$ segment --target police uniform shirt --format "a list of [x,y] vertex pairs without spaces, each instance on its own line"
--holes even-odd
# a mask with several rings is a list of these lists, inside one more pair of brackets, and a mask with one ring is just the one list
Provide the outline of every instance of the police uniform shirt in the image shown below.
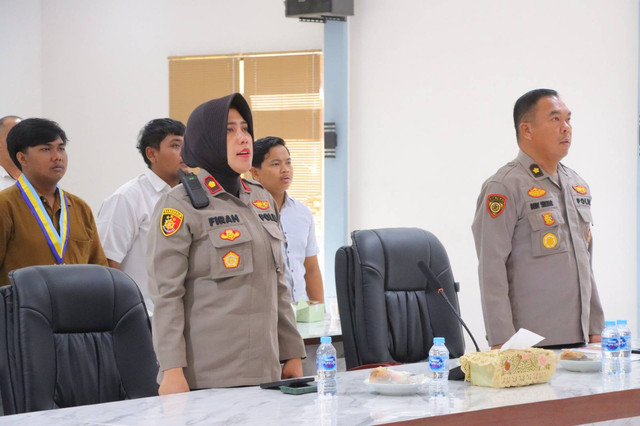
[[152,171],[148,169],[143,173],[126,183],[116,190],[114,194],[104,201],[96,217],[97,227],[106,257],[121,264],[121,269],[131,277],[138,285],[144,298],[147,309],[153,312],[153,304],[149,295],[147,274],[145,263],[147,244],[147,237],[151,222],[151,215],[159,199],[172,188]]
[[281,245],[283,238],[279,228],[275,203],[269,193],[256,182],[243,180],[238,197],[228,194],[210,174],[203,169],[196,175],[207,194],[209,205],[198,210],[193,207],[183,185],[178,185],[160,199],[154,212],[148,239],[147,265],[150,293],[155,306],[153,318],[154,344],[161,371],[182,366],[190,389],[252,385],[279,380],[281,375],[281,361],[305,356],[304,344],[296,328],[294,313],[290,303],[291,295],[284,279]]
[[516,159],[503,167],[483,184],[472,228],[479,261],[479,277],[484,318],[489,345],[503,344],[520,328],[526,328],[545,337],[541,345],[571,344],[588,341],[589,335],[601,333],[605,322],[591,267],[592,242],[591,237],[591,193],[585,181],[571,169],[559,163],[556,183],[527,155],[521,151]]
[[318,254],[319,250],[317,243],[315,231],[315,223],[311,212],[308,207],[285,193],[285,199],[280,212],[280,224],[286,241],[282,246],[286,269],[285,277],[292,294],[292,301],[296,302],[300,300],[308,300],[306,289],[305,271],[304,263],[305,259]]
[[[0,285],[9,285],[8,275],[11,270],[34,265],[55,265],[57,262],[35,217],[24,200],[18,186],[13,185],[0,193]],[[70,193],[65,192],[69,217],[69,237],[63,263],[68,264],[97,264],[107,266],[107,261],[101,246],[93,216],[89,207],[84,201]],[[45,197],[40,197],[48,215],[52,218],[53,224],[58,225],[61,211],[60,199],[57,194],[54,205],[50,206]]]
[[16,180],[1,166],[0,167],[0,190],[2,190],[11,186],[11,185],[15,185]]

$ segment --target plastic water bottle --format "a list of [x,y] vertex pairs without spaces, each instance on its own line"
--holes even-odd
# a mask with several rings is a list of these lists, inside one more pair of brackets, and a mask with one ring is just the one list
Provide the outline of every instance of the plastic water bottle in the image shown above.
[[617,320],[617,327],[619,334],[619,345],[620,349],[619,358],[619,368],[620,373],[626,374],[631,372],[631,330],[627,326],[627,320]]
[[429,352],[429,356],[430,388],[430,394],[433,396],[447,395],[448,391],[449,359],[449,352],[445,344],[445,339],[442,337],[435,337],[433,340],[433,344]]
[[320,340],[321,343],[316,352],[316,361],[318,381],[318,393],[320,397],[333,396],[337,394],[337,381],[336,377],[337,367],[337,363],[336,350],[332,344],[332,338],[324,336]]
[[605,321],[605,327],[601,335],[602,365],[602,375],[614,375],[619,373],[619,334],[614,321]]

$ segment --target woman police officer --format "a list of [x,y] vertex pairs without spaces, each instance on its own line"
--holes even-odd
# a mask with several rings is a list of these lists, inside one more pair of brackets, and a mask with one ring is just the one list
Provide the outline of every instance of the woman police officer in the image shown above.
[[277,208],[270,194],[256,182],[242,179],[240,174],[250,170],[253,150],[253,131],[251,111],[245,99],[239,93],[203,103],[191,113],[184,136],[183,157],[186,164],[197,169],[185,178],[192,183],[185,189],[185,180],[160,199],[155,209],[149,234],[147,261],[150,292],[155,308],[152,320],[154,346],[160,366],[160,394],[183,392],[191,389],[253,385],[302,375],[301,357],[305,355],[303,342],[296,328],[288,287],[285,282]]

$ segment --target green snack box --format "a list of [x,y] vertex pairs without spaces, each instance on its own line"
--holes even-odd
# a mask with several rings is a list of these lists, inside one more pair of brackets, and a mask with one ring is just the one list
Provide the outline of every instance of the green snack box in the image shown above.
[[306,300],[302,300],[293,305],[296,313],[296,322],[318,322],[324,320],[324,304],[315,302],[307,302]]

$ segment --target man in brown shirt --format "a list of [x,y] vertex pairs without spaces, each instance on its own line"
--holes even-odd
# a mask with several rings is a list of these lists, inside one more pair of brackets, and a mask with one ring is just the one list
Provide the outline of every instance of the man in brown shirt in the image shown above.
[[54,122],[45,119],[31,118],[22,121],[12,128],[7,137],[7,147],[12,160],[22,173],[16,184],[0,192],[0,285],[9,285],[8,273],[12,270],[33,265],[70,264],[92,264],[108,265],[100,243],[93,215],[88,205],[81,199],[60,189],[58,183],[66,173],[67,159],[66,146],[67,138],[65,132]]

